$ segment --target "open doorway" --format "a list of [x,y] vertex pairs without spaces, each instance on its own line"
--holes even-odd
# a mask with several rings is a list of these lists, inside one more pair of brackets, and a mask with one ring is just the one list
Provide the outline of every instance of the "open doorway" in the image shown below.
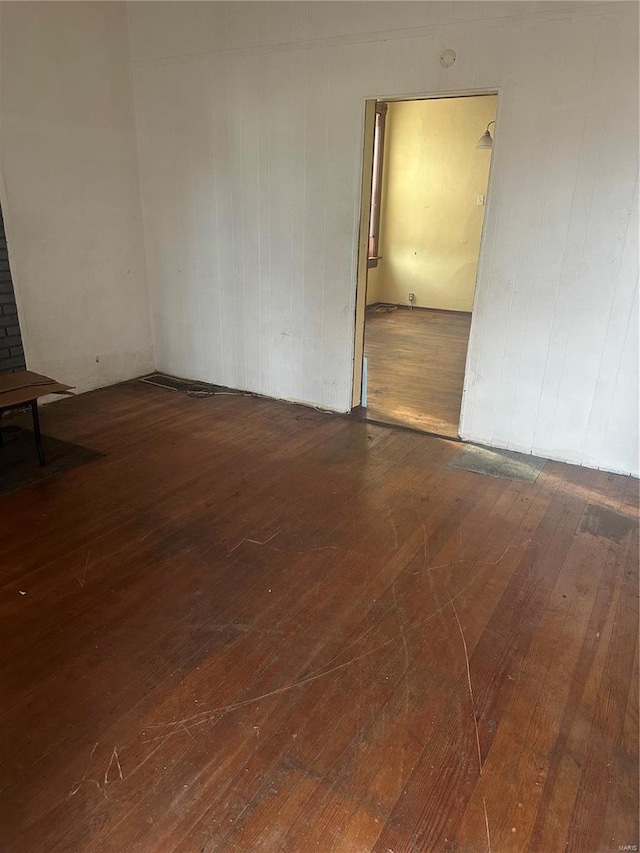
[[[364,324],[361,400],[367,419],[402,425],[453,438],[458,437],[465,368],[481,242],[498,95],[484,94],[367,103],[363,189],[363,215],[367,206],[366,267],[362,255],[365,234],[361,234],[358,297],[361,320]],[[367,296],[362,299],[363,277]]]

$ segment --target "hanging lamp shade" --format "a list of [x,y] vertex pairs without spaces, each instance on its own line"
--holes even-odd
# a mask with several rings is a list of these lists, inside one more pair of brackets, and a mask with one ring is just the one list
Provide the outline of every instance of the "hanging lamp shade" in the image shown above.
[[476,146],[477,149],[491,149],[492,147],[493,140],[488,130],[486,130],[479,140]]
[[495,121],[491,121],[488,125],[486,130],[479,140],[476,146],[477,149],[492,149],[493,139],[490,133],[489,128],[491,124],[495,124]]

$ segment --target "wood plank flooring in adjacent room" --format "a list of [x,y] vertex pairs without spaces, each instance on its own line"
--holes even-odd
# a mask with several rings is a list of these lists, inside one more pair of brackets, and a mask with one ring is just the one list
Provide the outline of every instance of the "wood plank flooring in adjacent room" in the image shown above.
[[471,319],[471,314],[400,307],[388,313],[379,313],[372,308],[367,309],[365,328],[365,355],[367,359],[367,417],[378,422],[397,424],[450,437],[457,437],[463,387],[465,364]]
[[1,636],[0,747],[0,850],[7,853],[296,851],[407,853],[411,851],[538,851],[542,853],[612,851],[638,843],[638,482],[632,479],[548,461],[535,483],[515,482],[446,467],[460,446],[454,442],[262,399],[229,396],[199,399],[133,382],[47,405],[41,413],[44,433],[107,454],[84,466],[0,498]]

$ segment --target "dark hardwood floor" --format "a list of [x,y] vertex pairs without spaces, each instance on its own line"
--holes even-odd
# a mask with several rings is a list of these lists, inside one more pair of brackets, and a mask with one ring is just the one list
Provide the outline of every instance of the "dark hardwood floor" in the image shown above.
[[197,399],[134,382],[47,405],[41,413],[44,433],[102,451],[106,457],[0,499],[1,633],[2,637],[0,850],[4,853],[291,851],[406,853],[413,851],[522,851],[592,853],[638,844],[638,482],[629,478],[549,462],[533,485],[447,468],[460,444],[262,399],[225,397]]
[[384,423],[397,424],[450,437],[457,437],[462,397],[465,365],[471,319],[470,314],[422,309],[411,310],[400,307],[390,313],[378,313],[372,308],[367,309],[365,327],[365,355],[367,359],[367,418]]

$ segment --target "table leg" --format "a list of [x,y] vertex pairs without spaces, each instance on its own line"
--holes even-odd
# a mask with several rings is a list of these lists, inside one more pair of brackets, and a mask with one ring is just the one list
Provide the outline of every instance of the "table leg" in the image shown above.
[[46,462],[43,448],[40,427],[37,400],[33,400],[30,405],[31,405],[32,414],[35,438],[40,464],[42,466],[46,465]]

